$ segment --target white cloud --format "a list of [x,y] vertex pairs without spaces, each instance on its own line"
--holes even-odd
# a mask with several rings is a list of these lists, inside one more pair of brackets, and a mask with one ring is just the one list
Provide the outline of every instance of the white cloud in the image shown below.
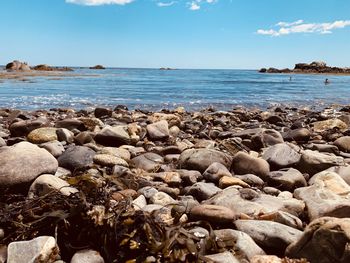
[[192,0],[194,1],[187,2],[187,6],[188,5],[190,10],[195,11],[201,9],[201,6],[203,3],[212,4],[216,3],[218,0]]
[[350,25],[350,20],[342,20],[336,21],[329,23],[306,23],[305,24],[303,20],[299,20],[291,23],[283,22],[276,23],[276,26],[280,28],[276,29],[270,29],[266,30],[262,29],[257,30],[256,34],[265,35],[276,36],[280,36],[299,33],[310,33],[327,34],[331,34],[335,29],[339,29],[344,28]]
[[173,5],[178,2],[174,1],[170,1],[172,2],[159,2],[156,4],[160,7],[168,7]]
[[134,1],[135,0],[66,0],[67,3],[77,4],[91,6],[105,5],[112,4],[123,5],[128,4]]

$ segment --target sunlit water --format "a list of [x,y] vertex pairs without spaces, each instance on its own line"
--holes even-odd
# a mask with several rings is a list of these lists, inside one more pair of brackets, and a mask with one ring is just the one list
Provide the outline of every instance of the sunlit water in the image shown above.
[[[220,109],[228,110],[238,105],[263,107],[268,107],[272,105],[284,105],[323,106],[331,104],[350,104],[350,76],[293,75],[275,74],[263,74],[249,70],[176,70],[164,71],[157,69],[113,69],[101,70],[75,69],[74,74],[81,74],[77,77],[44,77],[26,78],[26,81],[14,80],[0,80],[0,107],[26,109],[47,109],[61,107],[70,107],[78,109],[94,106],[108,106],[113,107],[120,104],[133,108],[139,108],[157,110],[164,108],[175,108],[181,105],[190,110],[199,109],[210,106]],[[325,78],[329,78],[332,83],[328,85],[324,84]]]

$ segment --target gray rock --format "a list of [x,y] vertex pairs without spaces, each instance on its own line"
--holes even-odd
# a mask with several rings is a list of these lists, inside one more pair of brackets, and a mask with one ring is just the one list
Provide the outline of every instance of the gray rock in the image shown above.
[[57,161],[50,153],[43,149],[42,149],[35,145],[27,142],[22,142],[15,145],[9,147],[5,146],[0,148],[0,185],[4,186],[8,186],[31,182],[41,174],[53,174],[57,171],[58,167]]
[[286,256],[293,258],[305,258],[311,262],[324,263],[336,262],[339,263],[346,263],[350,262],[350,249],[349,245],[350,241],[350,218],[339,219],[330,217],[324,217],[313,221],[309,224],[302,235],[292,244],[286,249]]
[[190,187],[189,188],[187,192],[188,195],[191,195],[200,201],[209,199],[209,198],[222,191],[222,190],[211,183],[197,182],[199,183],[196,183]]
[[163,162],[164,164],[164,158],[159,155],[151,152],[149,153],[142,154],[132,159],[131,162],[132,165],[137,168],[142,169],[149,172],[156,172],[160,167]]
[[282,211],[278,211],[273,213],[272,213],[261,216],[259,216],[259,219],[264,220],[272,221],[275,222],[291,227],[301,230],[303,229],[303,222],[297,217],[286,212]]
[[57,141],[50,141],[52,142],[47,142],[40,145],[41,148],[43,148],[53,155],[53,156],[57,158],[58,157],[65,151],[64,147],[61,142]]
[[63,142],[72,143],[74,142],[74,133],[67,129],[63,128],[58,128],[56,131],[57,136],[58,140],[59,141]]
[[125,126],[115,126],[113,127],[109,126],[104,127],[99,133],[98,132],[94,138],[95,141],[100,144],[106,146],[118,147],[125,144],[130,144],[130,137],[127,131],[127,127]]
[[9,244],[8,249],[8,254],[7,263],[33,263],[40,262],[51,263],[55,261],[58,255],[59,251],[57,246],[56,241],[53,237],[47,236],[40,236],[29,241],[25,241],[13,242]]
[[253,220],[238,220],[234,222],[238,230],[244,232],[250,236],[256,243],[264,248],[272,249],[276,249],[280,251],[284,251],[287,247],[289,245],[299,239],[303,232],[294,228],[289,227],[278,223],[269,221]]
[[195,183],[203,178],[202,174],[198,171],[192,170],[176,170],[176,171],[180,176],[182,180],[185,185],[191,185],[195,184]]
[[263,178],[265,178],[268,173],[269,173],[270,169],[268,162],[261,158],[257,158],[253,157],[248,154],[243,152],[239,152],[233,158],[231,170],[233,170],[235,174],[243,175],[244,174],[253,174]]
[[244,175],[235,175],[235,177],[240,179],[246,183],[252,186],[262,187],[265,183],[261,178],[255,175],[251,174],[246,174]]
[[55,176],[61,178],[68,177],[72,175],[71,171],[62,167],[58,167],[57,172],[56,170]]
[[147,125],[146,129],[149,136],[152,140],[160,140],[167,139],[169,136],[169,130],[168,123],[166,120],[163,120]]
[[216,263],[240,263],[240,261],[231,253],[227,251],[225,252],[223,252],[215,254],[210,255],[206,255],[205,258],[209,259]]
[[271,146],[279,143],[283,143],[284,141],[282,136],[278,131],[271,129],[265,129],[254,135],[251,139],[252,143],[255,150],[259,150],[262,148]]
[[239,258],[250,260],[257,255],[265,255],[265,253],[254,241],[249,235],[241,231],[230,229],[221,229],[219,230],[214,230],[215,235],[218,240],[218,244],[225,247],[234,247],[236,254]]
[[213,182],[217,182],[224,176],[228,176],[232,177],[232,175],[230,171],[224,165],[220,163],[213,163],[204,171],[203,176],[206,180]]
[[192,208],[190,211],[189,215],[190,219],[197,221],[207,221],[211,223],[216,225],[225,224],[232,224],[234,220],[238,217],[231,209],[221,206],[214,205],[210,205],[202,204],[204,205],[199,205]]
[[79,192],[76,188],[72,187],[65,181],[59,178],[54,175],[46,174],[39,176],[32,184],[29,190],[28,194],[28,198],[33,198],[37,196],[40,196],[45,195],[53,191],[56,191],[65,196],[68,196],[75,193]]
[[74,171],[75,169],[79,169],[88,167],[92,165],[93,163],[93,159],[95,155],[95,151],[87,147],[83,146],[70,146],[58,159],[59,165],[64,168]]
[[268,181],[269,185],[277,187],[281,190],[292,191],[297,188],[307,186],[307,183],[303,175],[297,170],[293,168],[284,168],[286,169],[281,169],[281,170],[268,173],[266,180]]
[[202,149],[189,149],[182,152],[179,159],[179,169],[197,170],[198,171],[203,172],[212,164],[216,162],[223,164],[225,167],[230,168],[232,160],[231,157],[224,153],[216,150],[208,149],[200,148]]
[[158,190],[153,187],[149,186],[145,186],[147,187],[140,188],[138,191],[138,193],[143,195],[144,197],[145,195],[145,198],[149,199],[154,195],[159,192],[158,191]]
[[85,249],[87,250],[82,250],[75,253],[72,258],[71,261],[71,263],[103,263],[105,262],[99,252],[89,249]]
[[298,147],[288,143],[281,143],[270,147],[265,150],[262,157],[264,159],[268,162],[273,169],[278,169],[295,166],[300,160],[301,156],[298,151]]

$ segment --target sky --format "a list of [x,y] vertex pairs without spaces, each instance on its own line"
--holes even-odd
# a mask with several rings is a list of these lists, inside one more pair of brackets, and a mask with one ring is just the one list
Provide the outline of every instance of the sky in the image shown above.
[[350,67],[350,0],[295,0],[291,1],[273,0],[1,0],[0,7],[1,24],[0,64],[5,64],[15,59],[28,62],[30,65],[45,64],[60,66],[92,66],[98,64],[110,67],[124,67],[157,68],[162,67],[220,69],[257,69],[263,67],[292,68],[296,62],[324,61],[333,66]]

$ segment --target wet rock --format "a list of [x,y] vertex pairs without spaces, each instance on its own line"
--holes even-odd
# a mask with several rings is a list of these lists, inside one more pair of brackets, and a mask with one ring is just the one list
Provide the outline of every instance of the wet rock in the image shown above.
[[336,146],[342,151],[346,152],[350,152],[350,136],[345,136],[338,138],[334,143],[335,147]]
[[322,153],[316,151],[306,150],[302,152],[302,155],[299,163],[297,166],[299,171],[303,173],[307,173],[311,175],[313,175],[317,173],[327,169],[333,166],[345,165],[342,157],[339,157],[332,154]]
[[127,127],[125,126],[115,126],[113,127],[109,126],[104,127],[99,133],[98,132],[94,138],[96,142],[102,145],[107,146],[117,147],[125,144],[129,144],[130,142],[130,137],[128,133],[127,132]]
[[199,221],[204,220],[202,221],[207,221],[211,223],[216,225],[219,224],[232,224],[233,222],[237,217],[237,215],[230,209],[222,206],[212,205],[208,205],[202,204],[204,205],[200,205],[193,207],[190,211],[189,216],[191,220]]
[[161,121],[147,125],[147,132],[149,136],[152,140],[161,140],[165,139],[169,137],[169,133],[168,122],[165,120],[163,120]]
[[160,156],[160,155],[153,153],[146,153],[141,155],[140,155],[132,159],[131,162],[132,163],[134,167],[150,172],[156,172],[160,167],[160,166],[164,161],[163,157]]
[[326,263],[334,262],[345,263],[350,262],[350,250],[349,246],[350,240],[350,218],[339,219],[330,217],[324,217],[312,221],[307,227],[302,235],[292,244],[286,249],[286,256],[294,258],[305,258],[311,262]]
[[85,249],[87,250],[81,250],[75,253],[72,258],[70,262],[71,263],[103,263],[105,262],[103,258],[101,256],[99,252],[89,249]]
[[59,166],[70,170],[73,171],[76,169],[80,169],[88,167],[92,165],[93,163],[93,159],[95,155],[95,151],[87,147],[83,146],[70,146],[58,159]]
[[34,181],[30,187],[28,194],[28,198],[33,198],[37,196],[42,196],[47,194],[53,191],[56,191],[65,196],[69,196],[70,195],[78,192],[77,188],[72,187],[65,181],[59,178],[54,175],[49,174],[45,174],[40,176]]
[[269,185],[277,187],[281,190],[292,191],[297,188],[307,186],[307,183],[302,173],[301,173],[297,170],[293,168],[286,168],[278,171],[274,171],[267,174],[266,180],[268,181]]
[[213,196],[222,190],[214,185],[215,184],[210,183],[198,182],[193,185],[188,189],[187,194],[190,195],[194,196],[198,201],[206,200]]
[[206,255],[205,258],[211,260],[216,263],[239,263],[240,261],[231,253],[227,251],[225,252],[223,252],[215,254],[210,255]]
[[233,158],[231,170],[233,170],[235,174],[241,174],[239,175],[248,174],[253,174],[263,178],[268,174],[270,170],[269,165],[265,160],[261,158],[257,158],[253,157],[248,154],[243,152],[239,152]]
[[223,164],[226,167],[230,167],[231,163],[231,157],[222,152],[216,150],[208,149],[200,148],[202,149],[190,149],[186,150],[180,155],[179,162],[179,169],[183,169],[196,170],[203,172],[212,164],[216,162]]
[[282,144],[277,144],[266,149],[263,154],[262,158],[266,160],[270,165],[273,169],[277,169],[289,167],[293,167],[294,166],[300,161],[301,155],[298,148],[294,145],[287,143],[280,143]]
[[40,147],[46,150],[50,153],[55,157],[57,158],[58,157],[65,151],[64,147],[61,142],[57,141],[52,141],[50,142],[44,143],[40,145]]
[[39,128],[32,131],[28,134],[27,139],[32,143],[39,144],[47,142],[52,141],[58,140],[56,132],[56,128],[48,127],[42,127],[44,128]]
[[228,169],[223,164],[219,163],[213,163],[204,171],[203,176],[206,180],[213,182],[218,182],[223,176],[232,177],[232,175]]
[[338,119],[327,119],[329,120],[320,121],[312,123],[314,131],[317,132],[324,132],[324,131],[336,128],[340,130],[340,131],[344,131],[348,128],[347,124],[342,121]]
[[40,262],[51,263],[55,261],[58,255],[59,251],[57,246],[56,241],[53,237],[47,236],[40,236],[29,241],[25,241],[13,242],[9,244],[8,249],[8,254],[7,263],[19,263]]
[[22,142],[10,147],[5,146],[0,148],[0,185],[4,186],[10,186],[25,183],[29,183],[42,174],[53,174],[57,171],[58,167],[57,161],[50,153],[43,149],[42,149],[35,145],[27,142]]
[[308,129],[304,128],[298,128],[289,131],[283,134],[283,136],[284,140],[289,141],[295,141],[299,143],[304,142],[308,142],[310,138],[311,134],[311,133]]
[[93,158],[94,163],[99,164],[103,166],[112,167],[116,165],[127,167],[128,167],[128,163],[124,160],[121,158],[108,154],[96,154]]
[[239,231],[245,232],[247,234],[259,245],[264,248],[272,249],[276,249],[278,251],[284,251],[287,247],[289,245],[299,239],[303,232],[294,228],[289,227],[278,223],[269,221],[253,220],[236,220],[235,225]]

